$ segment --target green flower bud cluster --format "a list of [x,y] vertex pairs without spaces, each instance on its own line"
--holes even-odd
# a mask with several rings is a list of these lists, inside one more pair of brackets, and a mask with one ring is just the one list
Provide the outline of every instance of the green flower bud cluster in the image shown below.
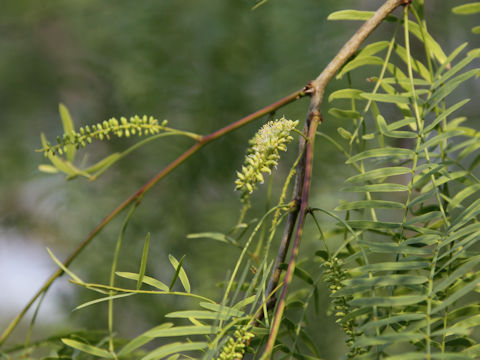
[[335,257],[324,263],[326,267],[325,274],[326,280],[329,285],[329,288],[333,297],[332,304],[334,310],[334,314],[337,318],[336,322],[341,324],[342,328],[347,335],[346,343],[350,349],[348,356],[349,359],[361,354],[365,351],[354,346],[355,337],[362,334],[355,332],[355,328],[357,325],[354,320],[344,321],[345,316],[349,314],[352,310],[348,303],[351,299],[351,297],[341,296],[335,296],[335,293],[342,289],[345,286],[341,283],[350,277],[346,272],[345,273],[341,260]]
[[287,151],[287,144],[294,139],[290,134],[293,129],[297,126],[298,121],[287,120],[283,116],[280,120],[270,121],[261,128],[250,141],[251,146],[248,150],[242,171],[237,172],[237,179],[235,182],[236,186],[235,190],[241,190],[243,199],[253,192],[257,183],[264,183],[264,178],[262,173],[266,173],[270,174],[273,167],[277,166],[280,156],[279,151]]
[[40,150],[46,154],[50,153],[53,154],[57,153],[61,155],[68,150],[68,145],[73,145],[77,148],[81,147],[85,147],[87,143],[91,143],[93,139],[104,140],[110,140],[111,136],[122,137],[122,136],[129,137],[133,135],[154,135],[165,129],[168,120],[164,120],[160,125],[158,120],[151,116],[144,115],[142,118],[136,115],[129,119],[122,117],[118,120],[114,118],[90,126],[80,127],[78,131],[74,130],[57,137],[57,145],[51,145],[48,141],[47,146]]
[[239,329],[234,332],[233,337],[229,337],[226,344],[223,347],[221,352],[215,360],[237,360],[242,359],[245,353],[245,349],[250,339],[254,337],[253,333],[249,332],[245,329]]

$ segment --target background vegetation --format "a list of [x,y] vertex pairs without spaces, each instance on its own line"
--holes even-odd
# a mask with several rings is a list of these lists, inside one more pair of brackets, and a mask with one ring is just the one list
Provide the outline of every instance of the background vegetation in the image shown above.
[[[347,7],[374,10],[380,2],[372,1],[271,1],[252,12],[252,1],[145,1],[141,2],[47,1],[6,1],[0,14],[0,115],[2,119],[0,171],[1,199],[0,203],[1,279],[9,282],[14,297],[19,287],[32,294],[42,280],[27,270],[38,261],[39,272],[50,260],[44,246],[55,250],[58,257],[65,255],[119,202],[185,149],[190,141],[179,139],[154,142],[118,164],[96,182],[90,183],[82,179],[67,183],[62,176],[47,176],[36,169],[44,158],[33,150],[40,148],[39,133],[43,131],[51,139],[59,133],[58,101],[67,105],[77,125],[94,123],[118,115],[151,114],[177,128],[205,133],[227,124],[301,87],[319,72],[356,28],[356,23],[325,22],[329,12]],[[171,272],[166,254],[187,255],[184,265],[199,293],[219,297],[222,290],[213,288],[212,283],[223,281],[230,263],[239,255],[235,249],[206,240],[186,238],[186,234],[212,230],[227,231],[236,220],[239,212],[224,210],[238,208],[238,194],[233,192],[235,171],[242,163],[247,141],[259,126],[259,121],[238,131],[204,149],[189,162],[163,181],[142,204],[127,232],[119,268],[126,271],[136,271],[139,265],[130,261],[140,257],[145,228],[152,233],[149,273]],[[72,287],[62,280],[55,295],[47,295],[46,301],[56,301],[50,311],[40,314],[38,324],[50,332],[90,326],[106,329],[105,309],[97,308],[71,312],[74,306],[91,298],[92,294]],[[448,54],[465,40],[478,45],[478,37],[471,37],[470,28],[476,25],[474,19],[453,17],[449,8],[463,1],[427,2],[425,11],[430,31]],[[116,324],[122,336],[132,336],[163,321],[164,314],[172,309],[173,298],[140,298],[123,303]],[[332,147],[318,142],[317,147],[313,202],[320,202],[330,209],[337,203],[338,184],[348,175],[337,165],[345,162]],[[85,278],[94,278],[98,282],[108,282],[109,263],[120,224],[120,219],[101,234],[72,267]],[[322,311],[318,316],[323,334],[316,339],[325,358],[334,358],[343,352],[344,343],[340,330]],[[0,315],[0,328],[4,327],[27,298],[9,300],[4,294]],[[123,140],[94,144],[88,154],[99,158],[125,147]],[[303,100],[286,109],[288,119],[304,119],[307,102]],[[475,127],[479,119],[478,105],[473,101],[461,110]],[[326,115],[322,131],[334,135],[339,121]],[[456,96],[478,93],[478,83],[468,82]],[[372,39],[384,39],[383,33],[391,33],[390,25],[385,23]],[[303,243],[301,251],[307,253],[319,247],[312,241]],[[346,85],[345,80],[329,85],[329,92]],[[329,295],[325,293],[321,301],[326,304]]]

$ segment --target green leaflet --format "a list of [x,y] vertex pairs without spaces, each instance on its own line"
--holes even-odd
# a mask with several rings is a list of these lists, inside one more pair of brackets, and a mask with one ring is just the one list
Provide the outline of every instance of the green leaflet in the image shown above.
[[413,150],[402,148],[398,148],[384,147],[386,148],[381,148],[369,150],[356,154],[346,161],[346,164],[348,164],[361,160],[372,158],[381,158],[404,159],[409,159],[413,157],[415,153]]
[[475,256],[467,261],[467,262],[454,271],[452,274],[435,285],[433,291],[436,293],[444,290],[449,286],[469,272],[475,266],[480,263],[480,256]]
[[121,158],[121,154],[119,153],[113,153],[84,170],[86,173],[91,174],[97,176],[102,173],[109,167],[114,163]]
[[478,13],[480,12],[480,2],[471,2],[473,3],[469,3],[458,6],[452,8],[452,12],[456,14],[463,15],[468,15]]
[[393,243],[381,242],[363,239],[358,242],[368,246],[369,251],[379,253],[403,254],[414,255],[428,255],[431,250],[420,247],[409,246],[403,243],[397,244]]
[[[431,75],[429,71],[422,62],[418,61],[418,60],[411,57],[412,61],[412,66],[413,70],[417,72],[420,76],[428,82],[430,83],[433,82],[432,76]],[[395,51],[398,56],[403,60],[405,64],[408,64],[407,57],[407,53],[405,48],[397,43],[395,46]]]
[[[431,359],[434,360],[471,360],[471,357],[470,357],[456,353],[442,352],[444,353],[435,353],[431,354]],[[424,360],[426,355],[422,352],[423,353],[403,353],[400,355],[390,356],[385,358],[385,360]]]
[[426,283],[428,280],[427,276],[395,274],[392,274],[388,275],[369,277],[363,277],[365,278],[357,277],[353,278],[342,281],[342,283],[345,287],[338,291],[334,296],[342,296],[351,294],[355,294],[358,290],[362,291],[366,289],[371,289],[380,287],[391,286],[414,285]]
[[340,119],[356,119],[361,117],[360,113],[356,111],[350,110],[344,110],[336,108],[331,108],[328,110],[328,114]]
[[149,245],[150,237],[150,233],[147,233],[144,244],[144,248],[143,249],[141,262],[138,279],[137,282],[137,290],[139,290],[142,284],[145,274],[146,267],[148,258]]
[[430,265],[429,262],[423,261],[405,261],[401,262],[382,262],[373,264],[365,265],[352,269],[352,272],[362,274],[364,274],[370,271],[374,272],[381,271],[396,271],[409,270],[422,269],[426,268]]
[[182,266],[183,261],[185,257],[184,255],[180,261],[180,263],[173,255],[169,255],[169,259],[171,263],[171,264],[176,271],[174,276],[169,287],[170,291],[173,286],[176,280],[177,276],[179,277],[182,284],[184,288],[187,293],[190,293],[190,289],[191,290],[189,281],[185,271]]
[[52,165],[42,164],[40,165],[38,165],[38,170],[42,172],[50,174],[54,174],[59,172],[58,168]]
[[122,293],[120,294],[114,295],[96,299],[91,301],[89,301],[77,306],[75,309],[76,310],[77,310],[93,305],[110,300],[112,300],[130,296],[135,295],[135,293]]
[[[437,187],[448,182],[462,178],[468,175],[468,171],[462,171],[457,171],[449,173],[436,179],[435,180],[435,184]],[[423,187],[421,191],[423,192],[427,192],[434,188],[434,183],[430,183]]]
[[453,326],[454,330],[456,328],[471,329],[472,327],[476,327],[480,325],[480,315],[478,314],[476,314],[476,315],[460,321],[454,324]]
[[420,27],[421,25],[409,20],[409,31],[416,37],[421,41],[425,40],[426,46],[430,52],[431,56],[437,59],[437,60],[441,65],[446,64],[447,58],[441,47],[428,32],[425,26]]
[[441,237],[440,235],[426,234],[428,235],[423,235],[411,237],[408,239],[402,242],[403,245],[410,245],[418,247],[425,246],[429,246],[435,244]]
[[183,336],[202,335],[215,334],[220,330],[216,327],[210,326],[178,326],[176,327],[154,328],[144,333],[144,336],[154,338],[162,337]]
[[463,153],[463,150],[468,149],[473,146],[474,148],[478,143],[477,139],[470,139],[472,140],[467,140],[460,143],[458,145],[452,146],[450,150],[451,152],[455,152],[461,150],[462,150]]
[[406,313],[394,316],[374,321],[370,321],[359,327],[359,331],[364,331],[370,329],[396,323],[401,322],[409,321],[424,320],[426,316],[420,313]]
[[368,65],[379,66],[383,65],[385,61],[381,58],[376,56],[369,55],[358,57],[357,57],[352,60],[345,65],[339,72],[336,76],[336,79],[340,79],[347,73],[357,68]]
[[337,11],[330,14],[327,18],[327,20],[356,20],[365,21],[369,19],[374,15],[374,11],[369,11],[349,10],[340,10],[342,11]]
[[188,234],[187,237],[189,239],[205,238],[214,240],[226,243],[229,243],[237,246],[238,244],[236,240],[222,233],[214,232],[203,232],[205,233]]
[[367,220],[350,220],[346,222],[353,228],[356,229],[363,229],[372,230],[377,229],[381,230],[390,229],[397,229],[402,227],[402,223],[392,222],[373,221]]
[[[89,177],[89,174],[84,171],[82,171],[77,168],[71,163],[56,155],[50,153],[46,153],[46,155],[54,167],[60,171],[61,171],[67,175],[72,177],[80,175],[82,176]],[[41,133],[41,138],[42,146],[45,147],[49,145],[43,133]]]
[[342,128],[343,127],[339,127],[338,126],[337,131],[341,137],[342,136],[344,139],[349,140],[351,139],[353,135],[348,131]]
[[421,334],[410,332],[412,333],[406,332],[402,332],[402,333],[383,335],[372,337],[361,336],[355,343],[358,346],[366,346],[381,345],[393,343],[404,342],[413,342],[423,340],[426,336]]
[[84,282],[62,263],[53,253],[48,247],[47,249],[46,249],[49,255],[52,259],[59,267],[64,272],[79,284],[83,284]]
[[398,202],[383,200],[362,200],[364,201],[345,202],[336,208],[335,209],[336,211],[349,210],[353,210],[369,208],[386,208],[384,209],[393,208],[404,208],[403,204]]
[[408,191],[408,187],[404,185],[392,183],[384,183],[380,184],[365,185],[353,186],[348,186],[340,189],[341,191],[360,192],[397,192]]
[[[162,291],[164,291],[168,292],[169,290],[168,286],[162,282],[154,278],[147,276],[144,275],[142,281],[142,282],[158,289]],[[138,281],[139,279],[139,274],[135,273],[127,272],[116,272],[116,275],[125,278]]]
[[457,193],[452,199],[449,203],[447,210],[450,211],[460,206],[460,205],[465,199],[479,191],[480,191],[480,184],[477,183],[467,187]]
[[[472,141],[473,143],[471,144],[463,150],[458,154],[458,160],[462,160],[463,159],[474,152],[475,152],[480,148],[480,144],[478,143],[478,139],[476,139]],[[477,142],[474,141],[477,140]]]
[[178,311],[170,313],[165,315],[165,317],[170,318],[191,318],[200,319],[223,320],[228,320],[233,316],[225,312],[216,312],[204,310],[187,310],[183,311]]
[[158,330],[162,329],[171,328],[173,325],[173,323],[164,323],[160,325],[159,325],[136,337],[130,341],[122,348],[118,354],[118,356],[122,356],[130,354],[133,351],[137,349],[147,343],[153,340],[153,338],[149,336],[144,335],[152,330]]
[[[354,10],[348,9],[350,10],[342,10],[331,13],[327,18],[327,20],[345,20],[364,21],[368,20],[374,15],[375,11],[368,11]],[[393,16],[387,16],[385,20],[388,21],[397,21],[397,18]]]
[[422,215],[416,216],[413,217],[408,219],[405,223],[405,225],[411,225],[419,223],[426,223],[435,220],[441,219],[443,214],[439,211],[431,211]]
[[[390,85],[397,84],[401,85],[404,88],[409,89],[411,81],[409,78],[400,78],[386,77],[382,80],[382,84],[386,84]],[[431,83],[423,79],[417,78],[413,78],[413,82],[416,87],[419,86],[430,87]],[[371,80],[378,80],[375,78]]]
[[350,301],[351,306],[378,306],[383,307],[402,306],[413,305],[426,300],[426,295],[400,295],[398,296],[372,297],[356,298]]
[[435,314],[449,306],[476,288],[480,282],[480,278],[478,278],[473,281],[462,287],[457,291],[442,301],[442,303],[440,304],[432,310],[431,314]]
[[359,52],[358,56],[365,56],[374,55],[383,50],[387,48],[391,44],[387,41],[379,41],[367,45],[363,48]]
[[313,285],[314,283],[314,281],[311,275],[305,270],[298,266],[296,266],[294,271],[294,275],[299,278],[306,282],[308,284]]
[[[431,181],[431,176],[439,174],[446,173],[447,168],[446,164],[430,164],[424,168],[417,167],[415,177],[413,178],[413,182],[412,187],[416,189],[422,189],[427,183]],[[411,202],[410,206],[418,202],[422,202],[427,199],[423,195],[419,195],[414,199]],[[429,191],[426,192],[430,193]]]
[[442,266],[437,269],[436,274],[437,275],[454,264],[461,262],[465,259],[465,252],[478,241],[478,234],[474,234],[464,239],[443,254],[440,258],[444,258],[448,255],[448,259],[443,259],[447,261],[445,261]]
[[338,90],[329,95],[328,101],[330,102],[337,99],[355,99],[360,100],[363,98],[359,95],[363,93],[363,91],[355,89],[345,88],[347,89],[344,89]]
[[447,140],[453,137],[460,136],[464,135],[462,130],[449,130],[431,138],[422,145],[419,147],[419,151],[422,151],[431,147],[435,147],[442,143],[446,143],[446,139]]
[[467,208],[458,215],[452,223],[450,227],[449,231],[454,231],[458,229],[463,225],[467,223],[477,215],[480,211],[480,199],[477,199]]
[[154,350],[139,360],[155,360],[164,358],[169,355],[182,352],[189,351],[201,350],[207,348],[208,343],[204,342],[192,342],[184,343],[177,342],[169,344],[160,347]]
[[385,120],[382,115],[378,115],[376,118],[379,129],[381,134],[388,137],[395,138],[417,138],[418,136],[415,132],[407,131],[394,131],[388,126],[387,125]]
[[[438,77],[432,85],[431,89],[435,89],[443,85],[449,79],[468,65],[474,60],[480,56],[480,49],[475,49],[470,51],[467,56],[441,75],[438,76]],[[460,52],[462,48],[456,50],[451,54],[456,56],[458,54],[457,51]]]
[[477,233],[480,229],[480,223],[474,223],[464,227],[461,229],[457,230],[449,231],[445,242],[443,243],[447,244],[453,241],[455,241],[462,238],[462,237]]
[[480,344],[476,344],[478,345],[474,345],[462,351],[462,353],[466,355],[469,359],[474,358],[479,358],[480,356]]
[[392,131],[400,128],[405,126],[409,126],[413,129],[416,130],[416,122],[415,118],[411,117],[405,117],[404,119],[392,122],[389,124],[388,125],[388,130]]
[[62,338],[61,341],[68,346],[78,350],[98,357],[110,359],[114,359],[115,358],[113,354],[106,350],[85,343],[70,339],[64,338]]
[[245,316],[245,312],[227,306],[223,306],[219,304],[208,303],[206,302],[202,302],[201,301],[200,306],[209,310],[217,312],[222,314],[226,314],[235,317],[241,317]]
[[434,93],[426,102],[431,106],[425,111],[429,112],[433,110],[439,103],[441,101],[451,93],[459,86],[464,82],[472,77],[480,75],[480,69],[473,69],[457,76],[450,80],[444,84],[437,90]]
[[410,104],[410,96],[400,95],[381,94],[379,93],[374,94],[368,93],[362,93],[361,96],[362,97],[369,100],[381,102],[394,103],[406,104]]
[[[72,118],[67,108],[64,104],[60,103],[59,106],[59,111],[64,131],[65,134],[74,132],[75,130]],[[66,156],[68,161],[71,162],[73,161],[75,157],[76,149],[74,145],[70,144],[65,146]]]
[[[315,284],[314,283],[313,277],[305,270],[301,268],[301,267],[297,265],[294,270],[294,276],[295,276],[302,280],[311,285]],[[288,264],[282,264],[280,267],[280,269],[285,270],[287,270],[288,266]]]
[[453,63],[453,61],[468,44],[468,43],[465,42],[457,47],[447,58],[445,62],[439,67],[435,73],[435,78],[438,78],[439,75],[444,72],[448,65],[449,67],[452,61]]

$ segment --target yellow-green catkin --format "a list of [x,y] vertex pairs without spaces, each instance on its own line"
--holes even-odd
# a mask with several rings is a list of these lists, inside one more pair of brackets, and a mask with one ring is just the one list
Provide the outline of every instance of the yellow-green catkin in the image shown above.
[[287,151],[287,144],[294,139],[290,134],[293,129],[298,125],[298,121],[287,120],[283,117],[274,121],[270,121],[261,128],[250,141],[251,145],[247,152],[242,170],[237,172],[236,189],[242,191],[242,199],[246,199],[255,189],[258,183],[263,183],[264,179],[263,174],[266,173],[270,174],[273,167],[277,166],[280,157],[279,151]]
[[345,318],[352,310],[349,304],[351,297],[343,296],[335,296],[336,293],[344,287],[343,281],[349,278],[348,273],[344,271],[343,264],[341,260],[335,257],[333,257],[324,263],[326,268],[325,273],[326,280],[329,285],[329,288],[332,295],[332,303],[334,314],[337,319],[336,322],[340,324],[345,333],[347,334],[346,343],[349,348],[348,359],[352,359],[356,356],[365,353],[364,349],[356,347],[354,345],[356,337],[361,335],[361,333],[357,333],[355,329],[357,325],[354,319],[345,320]]
[[110,140],[111,136],[122,137],[129,137],[134,135],[141,136],[154,135],[159,133],[164,130],[167,124],[167,120],[160,122],[152,116],[143,115],[142,117],[136,115],[129,118],[122,117],[119,119],[113,118],[90,126],[80,127],[77,131],[73,130],[58,137],[56,145],[52,145],[48,142],[46,147],[41,150],[47,153],[55,154],[57,153],[61,154],[67,145],[73,145],[77,148],[84,147],[94,139],[101,140]]
[[237,360],[242,359],[245,353],[245,350],[250,339],[254,337],[254,334],[250,332],[245,329],[239,329],[234,332],[233,336],[229,337],[225,345],[223,346],[221,351],[216,360]]

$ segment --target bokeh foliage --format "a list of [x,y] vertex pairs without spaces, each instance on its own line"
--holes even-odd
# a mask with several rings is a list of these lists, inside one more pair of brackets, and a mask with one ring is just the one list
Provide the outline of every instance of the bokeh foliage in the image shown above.
[[[35,241],[67,253],[108,211],[188,146],[189,140],[161,140],[142,149],[116,166],[95,184],[83,180],[67,183],[59,178],[46,180],[35,168],[43,159],[33,151],[41,147],[37,134],[44,131],[53,138],[58,134],[60,121],[57,112],[58,101],[67,104],[77,125],[92,124],[114,116],[147,113],[166,120],[177,128],[205,133],[228,123],[302,86],[319,72],[354,28],[353,24],[326,23],[326,17],[332,10],[352,6],[377,6],[371,1],[322,1],[321,7],[316,1],[272,1],[252,12],[250,1],[144,1],[140,3],[128,1],[111,2],[79,1],[12,1],[4,2],[0,18],[0,27],[4,35],[0,39],[0,115],[3,119],[0,146],[3,155],[0,160],[2,194],[0,226],[34,236]],[[235,223],[238,214],[223,209],[237,207],[238,195],[233,192],[235,171],[242,162],[247,141],[258,127],[258,123],[235,133],[204,150],[160,185],[143,204],[127,232],[122,270],[135,271],[137,265],[125,261],[140,256],[145,227],[152,233],[152,257],[159,260],[148,269],[156,274],[167,270],[169,265],[165,254],[187,255],[184,266],[195,270],[193,281],[203,292],[201,279],[223,280],[229,263],[238,255],[233,249],[185,238],[188,233],[215,229],[226,231]],[[103,260],[111,255],[119,224],[114,224],[101,235],[74,266],[102,282],[109,266]],[[160,321],[170,305],[164,299],[154,302],[147,298],[126,306],[119,321],[127,335],[132,317],[145,329]],[[334,188],[342,174],[335,170],[335,163],[344,161],[331,148],[319,145],[317,149],[318,174],[329,174],[318,179],[324,192],[314,194],[325,203],[335,203]],[[449,51],[453,49],[455,36],[468,37],[469,26],[461,26],[443,6],[453,7],[453,2],[432,8],[431,30]],[[71,315],[72,324],[81,327],[100,316],[93,309]],[[99,158],[124,147],[122,142],[95,144],[93,153]],[[305,114],[305,101],[288,108],[287,118],[302,119]],[[323,131],[334,133],[329,121],[338,121],[327,117]],[[66,299],[67,308],[81,300]],[[325,336],[321,341],[332,342],[331,337]],[[336,353],[332,346],[325,354]],[[331,318],[328,327],[336,329]],[[332,89],[345,84],[332,84]],[[103,329],[105,324],[99,321],[98,326]]]

